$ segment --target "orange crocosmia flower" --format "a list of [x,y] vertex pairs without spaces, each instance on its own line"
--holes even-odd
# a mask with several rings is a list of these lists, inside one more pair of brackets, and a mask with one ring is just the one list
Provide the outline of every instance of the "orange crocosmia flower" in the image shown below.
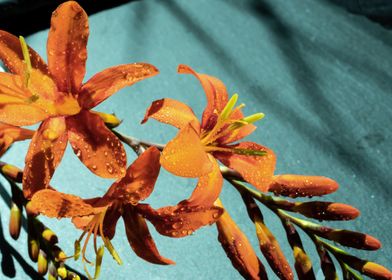
[[8,124],[20,126],[30,125],[43,121],[33,138],[27,155],[23,181],[25,197],[29,198],[35,191],[47,187],[54,172],[61,160],[68,141],[70,142],[75,153],[86,166],[96,175],[107,178],[120,178],[125,174],[126,160],[125,150],[118,139],[105,125],[101,118],[90,110],[120,89],[157,74],[158,70],[154,66],[144,63],[126,64],[109,68],[97,74],[85,83],[82,83],[85,73],[85,67],[87,56],[86,48],[89,31],[87,14],[76,2],[70,1],[62,4],[53,12],[47,45],[48,64],[32,49],[27,46],[22,37],[18,38],[4,31],[0,31],[0,58],[4,63],[11,73],[0,73],[0,121]]
[[33,138],[34,132],[34,131],[3,123],[0,122],[0,157],[4,154],[13,143],[17,141],[20,141]]
[[[161,233],[171,236],[179,237],[187,235],[202,226],[215,222],[224,211],[218,207],[212,207],[208,209],[194,208],[186,205],[170,206],[155,210],[146,204],[139,204],[139,201],[146,199],[152,193],[160,168],[159,159],[161,154],[157,148],[152,147],[147,150],[128,168],[125,176],[114,183],[103,197],[88,199],[83,199],[79,197],[47,189],[36,192],[33,196],[29,205],[29,211],[43,214],[49,217],[62,218],[66,217],[71,218],[76,227],[84,230],[79,242],[87,235],[82,251],[83,260],[88,261],[85,257],[85,251],[89,238],[93,233],[95,241],[99,234],[106,244],[114,237],[116,225],[119,218],[123,217],[128,240],[132,248],[137,255],[147,261],[157,264],[174,264],[171,260],[162,257],[159,253],[148,229],[145,218],[150,219],[157,229],[165,228]],[[180,221],[183,230],[177,234],[172,234],[180,228]]]
[[[147,111],[142,123],[146,122],[150,118],[172,125],[180,129],[176,137],[167,144],[162,153],[161,162],[162,166],[170,172],[176,175],[186,177],[202,177],[209,176],[213,173],[216,178],[221,176],[220,172],[215,172],[219,168],[216,159],[241,174],[244,179],[262,191],[267,191],[274,171],[276,159],[272,150],[252,142],[246,142],[234,143],[255,131],[254,122],[264,117],[261,112],[248,117],[243,116],[241,109],[244,105],[235,106],[238,97],[237,93],[229,100],[225,85],[215,77],[197,73],[188,66],[181,64],[178,68],[178,73],[192,74],[199,80],[205,92],[207,99],[207,104],[200,123],[190,107],[178,101],[168,98],[154,101]],[[221,185],[215,183],[215,186],[203,191],[211,193],[209,201],[214,201],[218,197]],[[220,178],[215,180],[221,182]]]

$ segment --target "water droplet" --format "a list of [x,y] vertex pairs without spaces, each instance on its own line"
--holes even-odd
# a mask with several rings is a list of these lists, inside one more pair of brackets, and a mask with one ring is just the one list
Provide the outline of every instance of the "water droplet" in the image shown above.
[[77,150],[76,154],[79,158],[81,155],[81,150]]
[[92,167],[93,170],[96,170],[97,168],[96,164],[95,166],[94,164]]

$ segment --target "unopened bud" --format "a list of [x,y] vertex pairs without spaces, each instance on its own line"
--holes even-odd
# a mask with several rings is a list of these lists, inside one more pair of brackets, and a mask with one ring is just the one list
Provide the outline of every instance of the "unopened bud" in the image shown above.
[[323,227],[318,234],[319,236],[327,239],[332,240],[344,246],[365,250],[378,250],[381,246],[381,242],[377,239],[367,234],[362,233],[353,231],[345,230],[337,230],[328,228],[327,230],[323,230]]
[[17,183],[21,183],[22,181],[23,175],[23,171],[17,167],[13,165],[9,164],[2,164],[4,165],[0,165],[1,173],[5,175],[13,181]]
[[344,204],[340,203],[324,202],[318,201],[313,201],[311,202],[297,203],[291,210],[299,213],[307,217],[322,220],[350,220],[354,219],[359,216],[360,212],[355,208],[349,205]]
[[361,272],[366,275],[372,278],[376,279],[380,279],[391,280],[392,278],[392,272],[390,271],[386,268],[376,263],[372,262],[366,262],[364,266],[362,267]]
[[11,237],[15,240],[17,240],[20,234],[21,227],[22,221],[22,212],[18,205],[16,203],[12,202],[12,205],[10,211],[9,230]]
[[63,250],[57,246],[55,245],[54,247],[53,245],[52,252],[56,262],[60,262],[64,261],[67,257]]
[[95,270],[94,279],[97,279],[99,276],[101,268],[102,261],[104,253],[105,247],[103,246],[101,246],[98,250],[96,258],[95,266]]
[[67,279],[70,280],[80,280],[80,276],[75,273],[70,271],[69,273],[68,271]]
[[54,232],[50,229],[49,228],[45,228],[42,232],[41,237],[49,243],[53,245],[57,243],[58,243],[58,238]]
[[41,250],[39,251],[38,260],[38,273],[41,275],[45,275],[47,272],[48,268],[48,264],[47,257],[46,253]]
[[53,262],[50,262],[48,266],[48,279],[52,279],[56,280],[57,278],[57,270]]
[[67,277],[67,269],[63,266],[59,266],[61,267],[57,268],[57,272],[58,276],[62,279],[66,279]]
[[122,121],[120,119],[119,120],[115,114],[109,114],[107,113],[94,111],[95,114],[99,115],[104,122],[107,127],[111,128],[115,128],[120,125]]
[[37,262],[40,249],[39,241],[33,238],[29,235],[28,238],[28,251],[30,258],[33,262]]
[[284,175],[277,175],[273,177],[273,181],[269,187],[269,191],[274,193],[276,195],[288,196],[293,198],[306,196],[310,197],[315,196],[320,196],[334,192],[338,189],[338,184],[333,180],[329,178],[320,176],[311,176],[293,175],[288,174]]

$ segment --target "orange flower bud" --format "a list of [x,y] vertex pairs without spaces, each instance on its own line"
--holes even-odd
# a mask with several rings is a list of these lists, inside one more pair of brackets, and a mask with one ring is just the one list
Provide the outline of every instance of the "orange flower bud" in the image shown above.
[[285,175],[279,175],[273,176],[273,180],[269,187],[269,191],[274,193],[276,195],[288,196],[294,198],[299,197],[310,196],[308,197],[316,196],[320,196],[334,192],[338,189],[338,184],[333,180],[326,177],[318,176],[311,176],[293,175],[287,174]]
[[60,262],[64,261],[67,257],[67,256],[62,249],[55,245],[54,247],[53,245],[52,252],[56,262]]
[[297,212],[307,217],[322,220],[350,220],[354,219],[359,216],[360,212],[355,208],[349,205],[344,204],[340,203],[324,202],[318,201],[314,201],[310,202],[298,203],[289,211]]
[[[226,253],[232,264],[245,279],[268,279],[264,267],[258,258],[247,237],[246,236],[232,219],[226,210],[216,223],[218,230],[218,239]],[[214,204],[220,207],[223,207],[219,200]]]
[[41,275],[45,275],[47,272],[48,268],[48,264],[47,257],[46,253],[41,250],[40,249],[38,256],[38,270],[37,272]]
[[29,235],[28,238],[28,252],[31,260],[35,262],[37,262],[40,249],[39,241],[33,238]]
[[2,164],[1,166],[0,164],[1,173],[5,175],[11,179],[13,181],[17,183],[21,183],[22,182],[23,174],[22,170],[15,166],[10,164]]
[[316,234],[320,236],[327,239],[332,240],[344,246],[365,250],[377,250],[382,246],[379,240],[367,234],[346,230],[338,230],[327,228],[326,227],[324,233],[322,227],[319,233]]
[[372,262],[366,262],[364,266],[362,267],[361,272],[366,275],[372,278],[376,279],[380,279],[391,280],[392,278],[392,272],[390,271],[386,268],[376,263]]
[[17,240],[20,234],[22,218],[22,211],[16,203],[12,202],[12,205],[10,211],[9,230],[11,237],[15,240]]
[[63,266],[59,266],[61,267],[57,268],[57,272],[58,276],[62,279],[66,279],[67,277],[67,269]]

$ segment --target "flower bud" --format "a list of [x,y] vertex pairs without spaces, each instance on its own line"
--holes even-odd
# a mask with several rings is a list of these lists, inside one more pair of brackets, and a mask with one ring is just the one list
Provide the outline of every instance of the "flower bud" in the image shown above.
[[[218,234],[218,239],[226,253],[232,264],[243,277],[247,279],[268,279],[263,265],[258,258],[248,239],[226,211],[223,214],[216,223],[219,235]],[[220,207],[223,207],[219,200],[214,204]]]
[[57,246],[56,245],[52,247],[52,252],[56,262],[60,262],[64,261],[67,257],[63,250]]
[[42,232],[41,234],[42,238],[48,242],[48,243],[53,245],[57,243],[58,243],[58,238],[56,234],[50,229],[49,228],[45,228]]
[[48,279],[51,279],[56,280],[58,275],[57,274],[57,270],[53,262],[51,261],[48,266]]
[[38,256],[38,273],[41,275],[45,275],[47,273],[48,269],[48,264],[47,257],[46,253],[41,250],[40,249]]
[[80,280],[80,276],[73,272],[69,271],[67,277],[68,280]]
[[99,115],[104,122],[107,127],[110,128],[114,128],[118,127],[121,123],[122,122],[120,119],[119,120],[115,114],[109,114],[107,113],[94,111],[95,114]]
[[306,196],[310,197],[315,196],[320,196],[334,192],[338,189],[338,184],[333,180],[326,177],[318,176],[311,176],[293,175],[288,174],[284,175],[277,175],[273,177],[273,181],[269,187],[269,191],[274,193],[276,195],[288,196],[293,198]]
[[40,249],[39,241],[36,239],[35,239],[29,235],[28,238],[28,251],[30,258],[33,262],[37,262]]
[[327,202],[315,201],[310,202],[298,203],[290,210],[296,212],[297,212],[307,217],[316,219],[321,220],[350,220],[354,219],[359,216],[360,212],[355,208],[349,205],[338,203]]
[[12,205],[10,211],[9,230],[11,237],[15,240],[17,240],[20,234],[21,227],[22,223],[22,211],[16,203],[12,202]]
[[62,279],[66,279],[67,277],[67,269],[63,266],[59,266],[61,267],[57,268],[57,272],[58,276]]
[[1,173],[5,175],[11,179],[13,181],[17,183],[22,183],[23,173],[23,171],[17,167],[13,165],[9,164],[2,164],[0,167]]
[[324,232],[321,232],[318,234],[319,236],[327,239],[332,240],[344,246],[365,250],[377,250],[382,246],[379,240],[367,234],[346,230],[328,229]]
[[360,271],[364,274],[372,278],[376,279],[380,279],[391,280],[392,278],[392,272],[390,271],[386,268],[376,263],[372,262],[366,262]]

